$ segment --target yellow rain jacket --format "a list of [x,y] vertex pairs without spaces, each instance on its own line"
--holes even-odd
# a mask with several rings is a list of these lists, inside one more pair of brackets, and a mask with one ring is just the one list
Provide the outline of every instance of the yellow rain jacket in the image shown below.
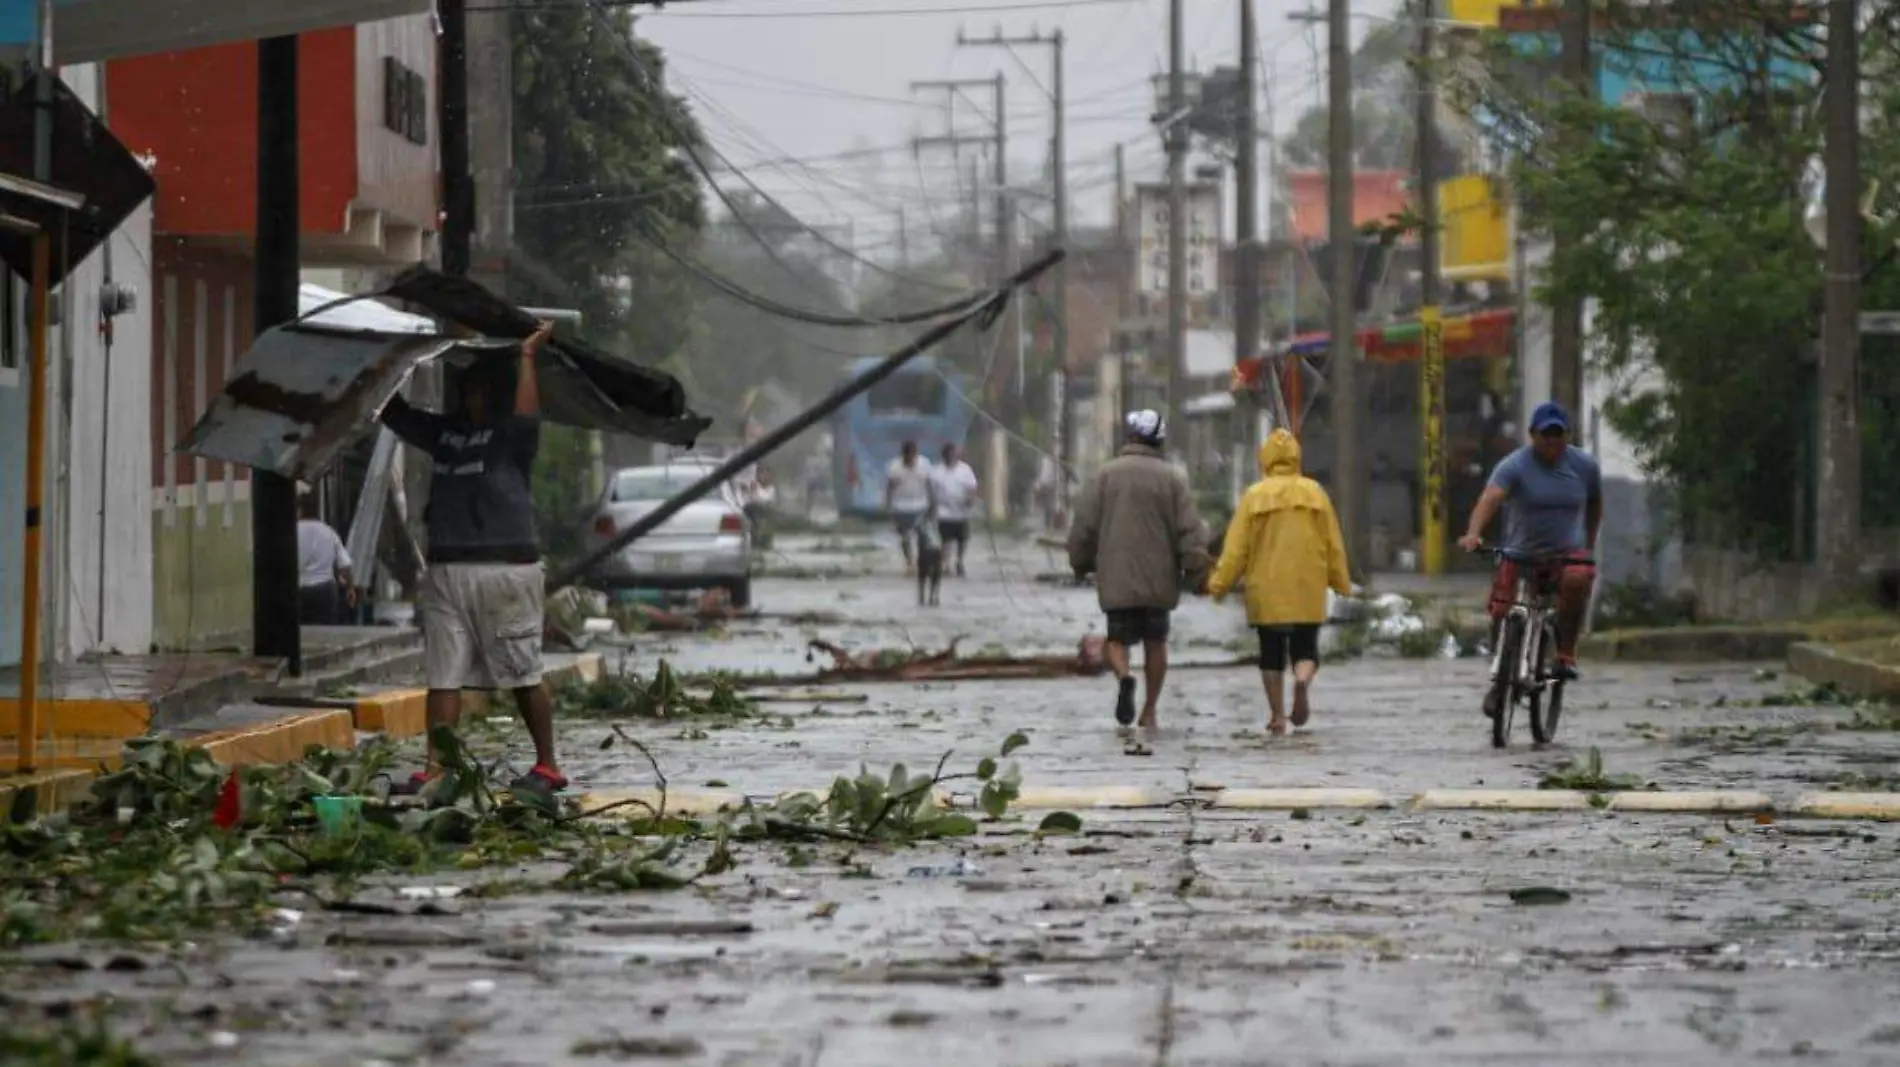
[[1302,475],[1300,443],[1288,430],[1275,430],[1258,453],[1264,477],[1245,493],[1225,537],[1222,554],[1208,586],[1209,596],[1224,597],[1238,581],[1244,583],[1248,621],[1257,626],[1324,623],[1327,616],[1326,589],[1349,595],[1351,584],[1339,523],[1328,495],[1317,482]]

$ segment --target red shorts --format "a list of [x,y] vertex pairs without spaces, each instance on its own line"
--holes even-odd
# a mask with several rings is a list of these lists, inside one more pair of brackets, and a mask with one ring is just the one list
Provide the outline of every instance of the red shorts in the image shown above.
[[[1541,580],[1555,583],[1559,608],[1578,608],[1586,603],[1593,587],[1596,572],[1594,564],[1586,561],[1590,557],[1578,552],[1572,559],[1545,565],[1545,572],[1537,576]],[[1501,560],[1496,568],[1489,601],[1489,613],[1492,619],[1502,619],[1515,603],[1521,564],[1510,560]]]

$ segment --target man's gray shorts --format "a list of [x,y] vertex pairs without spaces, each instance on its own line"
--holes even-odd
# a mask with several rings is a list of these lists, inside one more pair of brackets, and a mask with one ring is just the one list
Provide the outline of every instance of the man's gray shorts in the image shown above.
[[431,563],[422,580],[418,597],[424,638],[426,686],[432,690],[488,689],[528,689],[541,683],[545,577],[541,564]]

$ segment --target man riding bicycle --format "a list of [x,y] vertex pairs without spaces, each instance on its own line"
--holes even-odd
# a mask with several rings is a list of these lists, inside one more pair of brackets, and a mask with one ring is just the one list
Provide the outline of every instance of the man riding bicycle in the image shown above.
[[1551,401],[1538,406],[1531,417],[1529,442],[1499,462],[1470,517],[1467,532],[1458,542],[1467,551],[1479,550],[1483,533],[1503,504],[1510,504],[1503,547],[1508,555],[1499,562],[1490,595],[1489,612],[1495,626],[1508,614],[1515,600],[1521,560],[1534,561],[1556,578],[1558,663],[1554,677],[1566,681],[1576,679],[1576,650],[1595,576],[1593,557],[1603,517],[1600,466],[1590,455],[1570,445],[1571,419],[1563,407]]

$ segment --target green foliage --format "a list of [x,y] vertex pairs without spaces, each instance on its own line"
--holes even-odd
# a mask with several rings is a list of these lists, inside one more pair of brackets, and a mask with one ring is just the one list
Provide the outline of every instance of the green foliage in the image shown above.
[[1596,610],[1595,625],[1598,630],[1671,627],[1694,624],[1697,620],[1697,603],[1693,593],[1688,591],[1670,593],[1648,582],[1633,581],[1604,586]]
[[712,717],[738,721],[758,716],[758,707],[741,695],[733,678],[719,674],[706,679],[710,691],[702,695],[690,691],[668,662],[662,659],[651,678],[629,671],[602,672],[593,682],[574,681],[566,684],[556,692],[557,710],[566,717],[669,719]]
[[[1720,7],[1693,3],[1671,8],[1674,28],[1633,32],[1606,19],[1595,49],[1608,71],[1647,70],[1651,84],[1672,82],[1696,103],[1692,120],[1643,113],[1552,88],[1503,37],[1491,41],[1456,94],[1494,117],[1529,229],[1570,239],[1540,280],[1539,299],[1577,297],[1596,301],[1590,359],[1623,387],[1604,411],[1611,424],[1634,441],[1643,464],[1672,488],[1692,536],[1781,556],[1795,543],[1793,491],[1809,475],[1812,422],[1811,366],[1805,357],[1819,328],[1821,257],[1802,227],[1804,167],[1820,144],[1818,84],[1809,84],[1794,57],[1812,54],[1814,28],[1786,20],[1785,5],[1738,0]],[[1877,103],[1863,175],[1893,187],[1900,150],[1894,143],[1895,66],[1891,61],[1868,69],[1868,97]],[[1883,223],[1869,247],[1887,247],[1895,234]],[[1866,55],[1875,55],[1875,38],[1891,29],[1871,31]]]
[[[699,129],[683,100],[666,90],[659,49],[633,37],[633,19],[624,7],[601,13],[593,5],[523,7],[513,12],[515,241],[509,260],[510,295],[527,304],[577,308],[585,337],[613,353],[677,371],[695,324],[694,284],[645,239],[655,232],[690,250],[703,219],[702,192],[697,177],[676,149],[702,141]],[[570,558],[581,550],[581,523],[594,501],[586,432],[549,424],[544,429],[533,491],[538,526],[550,557]]]
[[1635,790],[1644,788],[1645,784],[1640,777],[1628,774],[1606,774],[1601,750],[1593,746],[1582,760],[1573,759],[1563,766],[1545,775],[1539,784],[1539,789],[1560,790],[1572,790],[1599,793],[1622,790]]
[[131,1044],[114,1039],[100,1020],[93,1018],[83,1022],[70,1020],[52,1029],[15,1029],[11,1023],[0,1029],[0,1063],[10,1067],[158,1067],[158,1061],[139,1053]]

